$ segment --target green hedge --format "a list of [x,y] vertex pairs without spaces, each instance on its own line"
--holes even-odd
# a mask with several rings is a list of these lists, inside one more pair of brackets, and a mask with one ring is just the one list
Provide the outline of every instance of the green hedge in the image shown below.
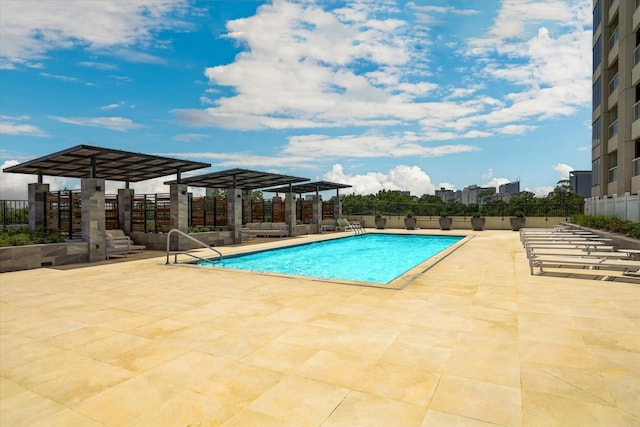
[[638,239],[640,238],[640,223],[621,219],[616,217],[606,216],[594,216],[581,214],[571,215],[571,222],[575,223],[575,224],[599,230],[603,230],[614,233],[622,234],[626,236]]
[[36,231],[32,231],[27,227],[23,227],[17,230],[11,229],[4,229],[0,230],[0,247],[17,246],[48,243],[57,243],[64,242],[65,238],[59,233],[48,233],[40,226]]

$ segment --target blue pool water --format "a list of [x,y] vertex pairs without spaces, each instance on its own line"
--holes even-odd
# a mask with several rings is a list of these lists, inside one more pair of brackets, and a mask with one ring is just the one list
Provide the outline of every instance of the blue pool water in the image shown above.
[[464,238],[457,236],[404,235],[399,234],[368,234],[276,249],[269,250],[243,255],[226,257],[220,262],[198,262],[203,265],[248,270],[259,272],[278,273],[307,276],[329,279],[336,279],[365,282],[388,283],[404,273]]

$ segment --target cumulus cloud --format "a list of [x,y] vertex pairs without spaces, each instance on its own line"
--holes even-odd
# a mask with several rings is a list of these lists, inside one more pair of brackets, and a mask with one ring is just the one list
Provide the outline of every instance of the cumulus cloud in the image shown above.
[[372,172],[366,174],[352,175],[345,172],[342,164],[335,164],[330,171],[324,174],[322,179],[328,181],[347,184],[353,186],[346,192],[364,195],[375,194],[382,190],[393,190],[410,191],[412,195],[420,197],[425,194],[435,194],[435,186],[432,184],[429,176],[417,166],[398,165],[386,173]]
[[0,17],[0,68],[12,68],[32,64],[46,57],[50,50],[81,47],[94,51],[107,51],[114,48],[122,50],[120,56],[136,61],[152,62],[153,58],[136,55],[128,48],[132,46],[148,46],[154,44],[154,34],[168,28],[185,27],[178,17],[184,14],[189,3],[188,0],[138,0],[131,2],[114,0],[84,1],[22,0],[20,1],[3,1]]
[[[3,200],[28,200],[28,184],[37,182],[37,176],[17,173],[6,173],[3,169],[22,163],[15,160],[6,160],[0,167],[0,192]],[[43,182],[50,185],[50,191],[55,191],[65,189],[74,189],[79,188],[79,181],[60,177],[51,177],[47,176],[43,178]]]
[[[226,37],[235,41],[244,49],[232,63],[206,68],[205,73],[211,86],[200,99],[207,108],[173,110],[178,122],[191,126],[215,126],[230,129],[312,129],[351,126],[381,129],[400,126],[414,127],[426,141],[486,138],[495,135],[522,135],[534,130],[538,120],[569,115],[590,102],[589,91],[591,76],[589,72],[590,40],[589,5],[584,0],[504,0],[500,7],[494,24],[483,36],[440,45],[451,46],[451,54],[460,55],[469,63],[454,72],[474,75],[474,79],[459,79],[458,85],[443,86],[436,75],[449,72],[431,65],[430,47],[439,35],[431,35],[428,23],[406,21],[389,14],[394,3],[385,4],[385,16],[377,16],[375,6],[354,2],[332,10],[332,3],[292,2],[281,1],[261,6],[253,16],[228,22]],[[409,8],[415,16],[454,14],[464,17],[476,14],[475,10],[441,6],[427,6],[408,3]],[[500,93],[494,91],[496,78],[512,90]]]
[[573,167],[567,164],[561,163],[559,163],[555,165],[554,164],[553,168],[558,174],[558,181],[563,180],[568,180],[570,175],[568,174],[572,171],[575,170]]

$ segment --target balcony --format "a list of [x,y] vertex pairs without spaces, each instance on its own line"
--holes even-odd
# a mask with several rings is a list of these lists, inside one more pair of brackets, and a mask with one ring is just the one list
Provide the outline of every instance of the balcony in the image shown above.
[[618,178],[618,167],[616,166],[611,168],[608,171],[608,183],[610,183],[617,182]]
[[617,27],[613,32],[609,40],[609,48],[610,50],[608,56],[608,68],[614,63],[618,56],[619,44],[619,28]]
[[609,18],[609,26],[613,20],[618,13],[619,7],[619,0],[611,0],[608,14]]
[[614,137],[616,137],[618,134],[618,122],[617,120],[612,123],[611,124],[608,129],[608,138],[611,139]]
[[617,105],[618,101],[618,92],[619,78],[617,73],[609,82],[609,95],[608,100],[607,109],[610,110]]
[[636,8],[633,14],[633,19],[632,23],[634,31],[638,30],[640,26],[640,1],[636,0]]
[[632,85],[635,86],[640,82],[640,45],[635,48],[634,53],[634,65],[632,71]]
[[633,105],[633,120],[631,128],[631,137],[633,140],[640,139],[640,101]]
[[635,158],[633,161],[633,176],[640,176],[640,156],[639,158]]

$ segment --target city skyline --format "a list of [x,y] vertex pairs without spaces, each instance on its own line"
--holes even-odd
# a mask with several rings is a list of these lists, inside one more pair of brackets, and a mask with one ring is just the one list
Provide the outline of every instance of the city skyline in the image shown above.
[[[0,165],[6,167],[79,144],[85,144],[212,163],[212,167],[199,173],[241,167],[350,184],[356,194],[371,194],[383,189],[411,191],[412,195],[432,194],[442,187],[458,191],[469,185],[494,186],[520,180],[521,188],[543,196],[572,171],[591,169],[591,0],[552,1],[374,1],[199,1],[173,0],[36,2],[9,0],[0,3]],[[3,195],[26,194],[26,184],[35,178],[2,172],[0,185]],[[137,192],[163,192],[162,179],[133,185]],[[46,177],[53,189],[78,186],[77,181]],[[118,183],[109,183],[107,190],[122,186]]]

